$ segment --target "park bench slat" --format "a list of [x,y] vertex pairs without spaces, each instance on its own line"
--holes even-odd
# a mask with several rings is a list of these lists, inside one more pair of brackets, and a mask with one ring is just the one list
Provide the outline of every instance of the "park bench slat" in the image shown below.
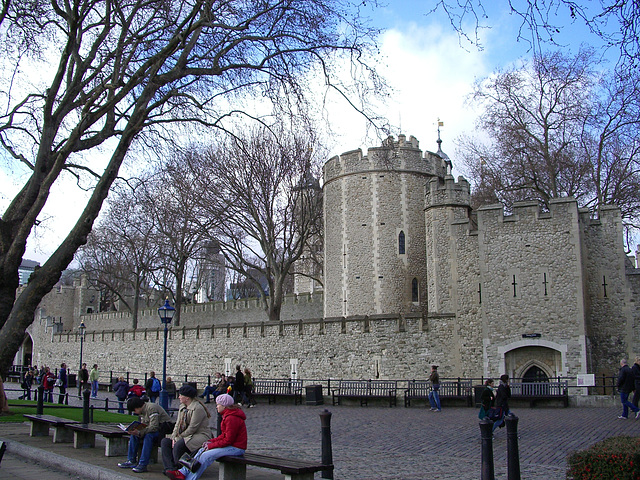
[[291,459],[246,452],[243,456],[226,456],[222,457],[217,461],[231,463],[242,464],[278,470],[284,474],[295,474],[312,473],[324,470],[332,470],[334,465],[324,465],[321,463],[295,459]]
[[396,405],[396,400],[397,382],[392,380],[340,380],[337,387],[332,392],[333,405],[339,405],[342,398],[356,398],[360,400],[361,406],[368,405],[368,399],[379,398],[389,399],[389,407]]

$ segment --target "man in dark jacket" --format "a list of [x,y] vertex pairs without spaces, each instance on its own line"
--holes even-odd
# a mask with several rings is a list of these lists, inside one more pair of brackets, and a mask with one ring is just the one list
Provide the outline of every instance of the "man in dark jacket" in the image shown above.
[[241,370],[241,366],[237,364],[236,368],[236,372],[234,386],[235,400],[239,403],[246,403],[246,400],[244,392],[244,375]]
[[620,397],[623,408],[622,415],[617,418],[622,419],[628,419],[628,410],[631,409],[635,414],[637,419],[640,415],[640,409],[632,404],[628,399],[629,395],[635,388],[635,381],[634,376],[625,358],[620,361],[620,369],[617,383],[617,387],[620,393]]

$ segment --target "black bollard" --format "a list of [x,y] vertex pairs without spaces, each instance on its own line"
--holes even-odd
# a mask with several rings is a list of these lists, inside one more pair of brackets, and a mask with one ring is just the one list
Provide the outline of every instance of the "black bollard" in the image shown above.
[[492,432],[494,422],[486,418],[479,422],[481,433],[482,456],[481,475],[481,480],[495,480],[494,470]]
[[[332,414],[326,409],[320,414],[321,424],[322,452],[322,456],[321,460],[324,465],[333,465],[332,453],[331,432],[331,418]],[[333,479],[333,469],[329,470],[323,470],[321,473],[321,478],[329,479]]]
[[38,415],[42,415],[43,413],[44,392],[44,388],[41,384],[37,389],[38,393],[37,404],[36,414]]
[[508,473],[508,480],[520,480],[521,478],[519,458],[518,437],[517,431],[518,417],[514,415],[506,415],[505,419],[507,431],[507,451]]
[[86,425],[86,424],[90,423],[90,411],[89,413],[90,405],[90,394],[89,390],[85,390],[83,393],[83,418],[82,423]]

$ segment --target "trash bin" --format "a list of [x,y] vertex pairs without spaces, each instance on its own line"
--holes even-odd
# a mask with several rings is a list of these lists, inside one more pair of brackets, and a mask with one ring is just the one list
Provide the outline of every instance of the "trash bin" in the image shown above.
[[321,405],[325,402],[323,400],[322,385],[308,385],[305,387],[306,391],[306,405]]
[[188,385],[192,387],[197,390],[197,382],[187,382],[182,385]]
[[485,387],[484,385],[475,385],[473,386],[474,390],[474,401],[476,408],[480,408],[481,404],[481,397]]
[[68,388],[73,388],[77,386],[76,379],[76,374],[70,373],[68,374],[67,375],[67,382]]

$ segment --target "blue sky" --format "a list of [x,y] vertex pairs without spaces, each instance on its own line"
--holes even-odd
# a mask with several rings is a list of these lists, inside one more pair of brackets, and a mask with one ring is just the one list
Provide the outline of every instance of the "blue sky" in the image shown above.
[[[403,133],[418,138],[422,150],[437,151],[437,119],[445,123],[440,132],[443,140],[442,149],[452,158],[455,176],[464,174],[456,158],[456,138],[464,132],[473,131],[476,113],[466,99],[475,81],[531,55],[530,45],[523,41],[516,41],[520,22],[520,18],[509,13],[508,2],[498,2],[490,5],[485,22],[492,28],[479,30],[482,51],[460,38],[442,12],[426,15],[434,4],[430,2],[396,0],[387,2],[386,6],[372,10],[368,4],[365,9],[375,25],[386,30],[380,38],[380,71],[394,90],[389,102],[377,104],[379,111],[390,120],[393,136]],[[73,205],[80,207],[84,201],[74,183],[52,190],[51,202],[39,219],[44,220],[36,238],[30,239],[25,257],[43,262],[53,251],[76,221],[77,215],[73,213]],[[331,124],[337,135],[330,137],[330,156],[354,149],[379,145],[379,140],[367,134],[366,122],[361,116],[343,104],[338,103],[329,110]],[[595,35],[589,35],[584,26],[576,23],[572,25],[566,16],[558,22],[566,26],[555,40],[575,53],[582,41],[597,46]],[[5,207],[19,188],[18,180],[25,181],[25,177],[16,178],[3,168],[0,171],[0,182],[3,186],[0,196],[0,208]],[[472,37],[474,26],[470,22],[467,30]]]
[[[433,2],[391,0],[386,7],[377,9],[371,17],[375,25],[385,29],[380,39],[382,72],[396,92],[388,103],[379,107],[393,126],[392,132],[395,137],[400,133],[417,137],[423,150],[436,150],[437,126],[438,118],[445,123],[440,132],[443,140],[442,149],[453,159],[455,176],[464,173],[456,168],[455,150],[456,138],[464,132],[473,131],[476,113],[467,99],[474,82],[489,75],[499,68],[505,68],[532,55],[531,45],[524,40],[517,41],[522,19],[511,12],[507,2],[492,2],[486,12],[489,17],[482,21],[491,28],[479,29],[481,50],[458,36],[442,10],[426,15],[433,7]],[[355,113],[338,106],[335,118],[343,126],[335,128],[340,134],[331,146],[332,154],[375,145],[379,141],[365,137],[367,123]],[[552,21],[564,26],[554,39],[566,51],[576,52],[582,42],[597,46],[597,38],[579,21],[571,22],[567,10],[559,9],[557,17],[551,17]],[[470,17],[466,30],[469,36],[475,39],[474,26]],[[542,45],[546,49],[558,49],[551,45]],[[530,34],[523,30],[522,36]]]

